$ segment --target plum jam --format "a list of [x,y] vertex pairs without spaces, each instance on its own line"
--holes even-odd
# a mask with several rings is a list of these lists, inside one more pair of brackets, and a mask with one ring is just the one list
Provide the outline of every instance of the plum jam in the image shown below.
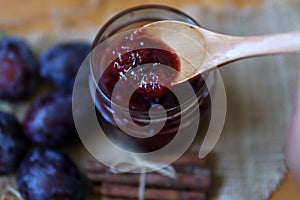
[[[95,66],[102,69],[102,74],[97,82],[95,103],[98,120],[107,137],[114,143],[123,149],[135,152],[149,152],[157,150],[170,143],[178,131],[180,124],[183,119],[187,119],[192,124],[194,119],[193,113],[199,108],[201,113],[200,124],[200,132],[207,128],[207,121],[210,117],[210,97],[207,86],[204,80],[201,76],[189,81],[189,82],[197,97],[198,102],[190,102],[190,97],[185,90],[180,84],[173,86],[170,85],[176,77],[176,71],[180,71],[181,65],[179,56],[169,47],[164,42],[149,36],[143,30],[136,27],[136,29],[123,37],[114,44],[109,46],[100,54],[96,54],[97,59],[105,60],[108,66]],[[94,47],[128,25],[132,26],[133,21],[127,19],[129,17],[149,22],[149,20],[153,21],[167,19],[172,19],[176,16],[182,21],[186,21],[185,15],[176,15],[177,10],[170,10],[163,7],[148,7],[142,7],[127,11],[114,18],[103,28],[108,29],[111,35],[105,36],[106,31],[101,30],[94,43]],[[163,128],[157,133],[153,135],[151,131],[141,133],[144,137],[135,137],[122,131],[117,125],[116,120],[122,121],[123,125],[130,128],[134,123],[139,126],[147,126],[150,122],[149,110],[153,106],[158,104],[163,107],[166,112],[165,122]],[[122,108],[128,108],[132,121],[127,121],[123,119],[116,119],[113,114],[117,111],[112,108],[112,104]],[[160,13],[171,14],[169,18],[165,17],[156,19],[146,19],[144,15],[137,15],[141,12],[155,16],[155,13],[149,12],[155,10]],[[185,98],[184,101],[187,106],[182,108],[176,96],[172,91],[180,91]],[[116,99],[112,99],[113,93],[117,83],[122,80]],[[126,18],[130,23],[117,26],[115,24],[119,18]],[[129,104],[125,97],[131,89],[134,91],[130,97]],[[160,66],[168,66],[171,70],[166,70]],[[133,12],[136,15],[126,15]],[[116,26],[114,29],[109,26]],[[183,126],[188,127],[188,123]]]
[[[129,108],[132,110],[147,111],[155,102],[168,107],[165,108],[170,108],[176,106],[172,100],[170,105],[164,105],[164,101],[161,101],[162,97],[171,95],[167,88],[163,85],[169,86],[176,76],[172,71],[162,68],[161,65],[167,66],[177,71],[180,69],[180,60],[174,51],[171,50],[167,45],[162,42],[149,37],[148,35],[144,33],[142,29],[137,29],[132,33],[124,37],[120,44],[117,45],[105,55],[106,59],[115,56],[116,57],[104,71],[99,81],[98,86],[107,97],[111,98],[115,86],[118,81],[123,78],[121,86],[125,90],[120,90],[119,92],[128,91],[128,86],[136,89],[129,104]],[[122,98],[119,98],[117,103],[126,106],[126,102],[122,102]],[[149,64],[145,67],[139,67],[146,64]],[[137,68],[136,72],[131,70]],[[127,71],[129,75],[125,78]],[[154,47],[156,48],[149,48],[149,46]],[[118,95],[122,97],[122,93]]]

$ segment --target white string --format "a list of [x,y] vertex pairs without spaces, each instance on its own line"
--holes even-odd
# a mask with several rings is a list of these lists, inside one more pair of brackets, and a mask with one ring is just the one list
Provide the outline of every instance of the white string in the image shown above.
[[144,200],[145,194],[146,182],[146,178],[147,174],[145,173],[143,168],[142,167],[139,181],[138,200]]
[[[146,173],[147,169],[151,171],[155,171],[155,170],[159,173],[165,176],[167,176],[171,178],[176,179],[177,177],[176,171],[172,165],[168,165],[166,168],[164,163],[151,162],[143,160],[137,157],[133,157],[133,160],[129,159],[121,161],[115,162],[115,161],[111,163],[111,167],[110,169],[112,173],[134,172],[140,171],[139,185],[138,192],[138,200],[144,200],[145,198],[146,178],[147,174]],[[130,160],[131,162],[127,161]]]

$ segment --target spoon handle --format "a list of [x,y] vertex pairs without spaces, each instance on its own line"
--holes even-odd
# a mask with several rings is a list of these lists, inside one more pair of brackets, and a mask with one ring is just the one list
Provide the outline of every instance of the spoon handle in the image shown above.
[[248,57],[276,54],[291,53],[300,53],[300,31],[296,32],[291,32],[279,34],[267,35],[260,36],[242,37],[232,37],[232,42],[227,44],[232,48],[226,53],[227,58],[230,58],[230,60],[235,60]]

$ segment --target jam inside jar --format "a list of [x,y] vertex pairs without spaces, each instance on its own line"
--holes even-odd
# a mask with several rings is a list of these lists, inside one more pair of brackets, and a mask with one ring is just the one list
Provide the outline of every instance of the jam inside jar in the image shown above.
[[[162,70],[157,65],[165,65],[177,71],[181,68],[179,56],[162,41],[149,37],[140,29],[134,29],[135,31],[125,34],[124,38],[111,47],[106,49],[103,54],[96,54],[96,59],[103,60],[110,60],[109,65],[105,67],[100,65],[95,67],[103,68],[102,74],[98,81],[92,83],[94,88],[96,88],[95,105],[98,120],[105,134],[115,144],[125,150],[140,153],[152,152],[161,148],[168,144],[174,138],[183,119],[188,119],[188,123],[183,124],[183,128],[187,127],[196,120],[193,115],[199,107],[200,114],[201,112],[198,133],[205,133],[209,123],[210,117],[210,95],[207,87],[212,87],[213,83],[208,83],[203,80],[211,73],[201,76],[189,81],[190,84],[198,100],[197,102],[191,102],[187,94],[185,101],[187,106],[181,106],[176,96],[170,89],[159,82],[160,80],[168,86],[177,76],[171,72]],[[182,12],[175,9],[163,6],[140,6],[124,11],[116,16],[106,23],[95,38],[93,46],[95,48],[99,44],[107,39],[120,32],[135,28],[139,28],[143,25],[154,21],[165,20],[175,20],[187,22],[197,26],[197,22]],[[140,126],[147,126],[150,122],[149,111],[152,106],[159,104],[166,110],[166,116],[162,119],[165,123],[162,129],[154,135],[151,132],[141,133],[147,137],[135,137],[122,131],[117,125],[115,120],[121,120],[114,118],[112,104],[122,108],[127,106],[131,117],[133,121],[127,123],[123,122],[125,126],[130,127],[134,123]],[[128,71],[135,81],[129,79],[122,84],[118,94],[119,98],[113,102],[112,95],[116,85],[121,80],[127,80],[124,76]],[[137,88],[130,97],[129,104],[123,100],[122,95],[126,95],[129,87]],[[130,71],[135,68],[139,73],[139,77]],[[147,69],[139,67],[146,64],[150,64]],[[155,48],[149,48],[147,44],[155,44]],[[184,97],[184,89],[180,89]],[[180,88],[180,85],[169,87],[176,87]],[[188,128],[186,134],[189,134]],[[114,57],[117,53],[118,57]]]

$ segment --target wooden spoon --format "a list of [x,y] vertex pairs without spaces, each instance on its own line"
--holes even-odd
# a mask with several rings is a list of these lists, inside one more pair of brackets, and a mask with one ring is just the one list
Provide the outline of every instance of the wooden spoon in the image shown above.
[[215,68],[234,61],[245,58],[272,54],[293,53],[300,52],[300,32],[291,32],[280,34],[265,35],[261,36],[241,37],[225,35],[209,31],[197,26],[182,22],[167,20],[165,21],[159,21],[145,25],[143,28],[150,36],[157,38],[163,41],[176,52],[178,52],[182,62],[185,63],[181,68],[180,72],[182,76],[179,76],[172,84],[176,84],[193,78],[202,73],[206,72]]

